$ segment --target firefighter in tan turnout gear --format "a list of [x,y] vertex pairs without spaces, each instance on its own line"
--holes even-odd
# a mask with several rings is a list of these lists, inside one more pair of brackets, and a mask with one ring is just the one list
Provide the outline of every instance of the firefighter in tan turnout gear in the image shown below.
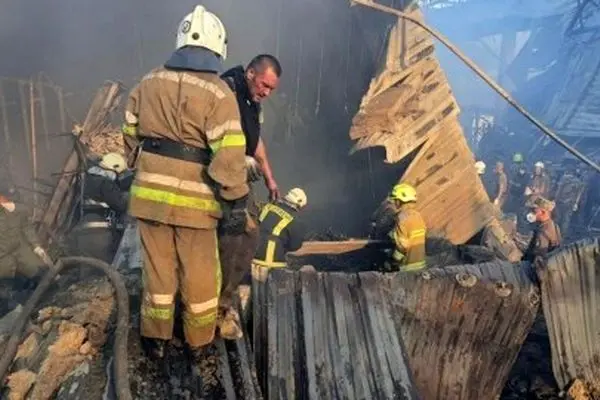
[[426,267],[425,253],[426,226],[425,222],[416,208],[417,194],[415,188],[403,182],[394,186],[390,195],[381,205],[375,213],[372,220],[372,238],[381,238],[384,233],[393,240],[395,245],[390,262],[384,268],[389,271],[416,271]]
[[146,351],[155,357],[164,357],[166,343],[172,336],[176,294],[180,290],[183,307],[183,323],[185,338],[194,355],[202,355],[201,347],[208,344],[214,339],[221,278],[216,229],[219,219],[223,230],[236,233],[245,231],[246,217],[245,203],[248,192],[245,165],[245,138],[240,125],[240,116],[234,94],[218,75],[226,55],[227,41],[225,28],[219,18],[200,5],[179,24],[176,50],[165,65],[148,73],[129,95],[123,133],[140,141],[140,153],[136,161],[137,172],[130,194],[130,214],[138,219],[144,262],[143,296],[141,310],[141,333]]

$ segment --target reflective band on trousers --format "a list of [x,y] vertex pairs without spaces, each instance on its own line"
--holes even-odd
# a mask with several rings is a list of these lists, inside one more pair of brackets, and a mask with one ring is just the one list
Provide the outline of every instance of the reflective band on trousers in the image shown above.
[[421,262],[417,262],[406,265],[400,266],[400,271],[406,272],[409,271],[414,271],[419,270],[425,268],[426,264],[426,262],[424,261],[419,261]]
[[137,134],[137,126],[133,125],[130,125],[125,123],[125,124],[122,125],[122,129],[121,130],[123,134],[130,136],[136,136]]
[[242,131],[229,131],[220,139],[209,143],[211,150],[216,154],[221,148],[234,147],[246,147],[246,140],[244,135]]
[[131,188],[131,195],[140,199],[152,201],[178,207],[185,207],[210,212],[219,212],[221,208],[218,202],[215,200],[202,199],[194,197],[177,194],[162,190],[143,187],[133,185]]
[[204,315],[195,315],[188,312],[184,312],[183,315],[184,323],[192,327],[204,327],[216,323],[217,312],[216,310],[212,312]]
[[142,316],[146,318],[158,320],[162,320],[167,321],[173,319],[174,315],[173,310],[164,308],[156,308],[145,305],[142,308]]
[[255,259],[253,259],[253,263],[261,267],[268,268],[282,268],[287,266],[287,263],[283,262],[266,262],[261,260]]

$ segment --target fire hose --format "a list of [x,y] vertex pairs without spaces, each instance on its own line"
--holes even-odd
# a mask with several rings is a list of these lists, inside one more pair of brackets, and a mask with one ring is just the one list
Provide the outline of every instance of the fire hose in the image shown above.
[[66,257],[58,260],[54,267],[46,273],[28,300],[16,321],[4,353],[0,359],[0,379],[3,381],[17,352],[24,329],[31,314],[41,298],[46,292],[57,275],[66,267],[82,264],[103,271],[110,280],[115,292],[117,307],[117,317],[114,344],[114,373],[117,399],[122,400],[132,400],[129,384],[128,361],[129,298],[126,287],[120,274],[112,267],[106,263],[97,259],[86,257]]

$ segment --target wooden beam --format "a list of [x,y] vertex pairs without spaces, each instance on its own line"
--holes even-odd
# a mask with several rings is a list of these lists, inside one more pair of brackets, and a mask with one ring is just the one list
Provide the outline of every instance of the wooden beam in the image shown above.
[[308,241],[304,242],[301,248],[294,252],[287,253],[288,255],[295,256],[303,256],[321,254],[327,254],[334,255],[347,253],[368,248],[374,248],[383,249],[390,248],[394,245],[391,242],[375,240],[361,239],[352,239],[345,241]]

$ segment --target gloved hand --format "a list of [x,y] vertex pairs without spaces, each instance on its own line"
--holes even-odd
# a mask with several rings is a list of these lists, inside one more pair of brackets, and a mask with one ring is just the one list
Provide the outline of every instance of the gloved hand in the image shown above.
[[218,228],[222,233],[230,235],[240,235],[245,233],[247,224],[247,209],[246,211],[247,195],[246,197],[230,202],[223,202],[222,207],[223,213],[223,217]]
[[46,265],[50,267],[54,264],[52,260],[47,253],[41,246],[38,246],[34,248],[34,252]]
[[263,174],[261,168],[259,164],[254,157],[249,156],[245,156],[245,163],[247,171],[248,179],[248,181],[253,182],[259,181]]
[[530,187],[526,187],[524,194],[527,196],[531,195],[532,193],[533,195],[533,192],[531,188]]
[[494,206],[498,206],[499,204],[499,199],[495,198],[497,199],[494,199],[493,204]]

